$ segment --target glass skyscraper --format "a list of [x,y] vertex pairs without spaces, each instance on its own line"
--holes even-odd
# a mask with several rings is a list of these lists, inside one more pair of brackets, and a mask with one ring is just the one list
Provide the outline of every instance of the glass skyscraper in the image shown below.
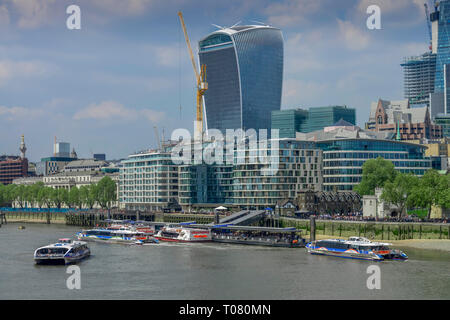
[[449,113],[450,105],[450,83],[447,82],[450,81],[450,0],[444,0],[439,2],[439,11],[435,11],[430,15],[430,19],[433,25],[433,37],[438,38],[433,40],[433,52],[437,52],[436,63],[435,92],[444,92],[445,113]]
[[280,110],[281,103],[283,68],[283,38],[280,30],[269,26],[255,25],[247,25],[245,26],[235,26],[218,30],[203,38],[199,43],[199,63],[206,66],[208,89],[205,94],[206,125],[208,129],[220,129],[224,134],[226,129],[271,129],[271,111]]

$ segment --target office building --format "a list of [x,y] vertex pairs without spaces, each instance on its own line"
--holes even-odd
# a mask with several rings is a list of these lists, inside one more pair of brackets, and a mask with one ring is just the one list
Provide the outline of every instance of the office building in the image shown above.
[[28,166],[28,162],[27,158],[23,159],[17,156],[0,156],[0,184],[6,185],[11,184],[14,179],[27,176]]
[[21,156],[0,156],[0,184],[6,185],[7,184],[11,184],[14,179],[22,177],[26,177],[28,174],[28,160],[25,154],[27,149],[24,141],[24,137],[22,134],[21,139],[21,143],[19,149]]
[[436,8],[435,12],[431,13],[430,18],[432,25],[432,51],[437,54],[436,60],[436,64],[435,87],[434,92],[442,92],[444,95],[445,113],[449,113],[450,109],[450,82],[449,84],[450,76],[450,36],[449,32],[450,28],[450,0],[444,0],[438,2],[438,8]]
[[307,132],[311,132],[324,129],[324,128],[332,125],[342,119],[343,120],[352,124],[356,124],[356,120],[355,109],[349,108],[345,106],[330,106],[326,107],[318,107],[310,108],[308,112],[308,125]]
[[404,77],[404,98],[409,100],[410,105],[422,105],[424,104],[429,105],[430,101],[430,94],[435,92],[434,91],[436,68],[436,54],[428,52],[419,56],[407,57],[401,65],[403,67]]
[[442,128],[442,133],[443,137],[445,137],[450,138],[450,113],[448,114],[440,114],[436,115],[435,120],[435,124],[441,126]]
[[372,102],[371,107],[369,120],[366,124],[366,129],[381,132],[390,132],[396,135],[396,139],[401,140],[432,139],[438,139],[442,137],[442,128],[438,125],[432,123],[428,106],[411,108],[408,100],[391,101],[379,99],[378,102]]
[[68,172],[80,172],[84,171],[91,172],[98,172],[102,171],[102,168],[108,166],[108,164],[106,161],[102,161],[94,159],[80,159],[78,160],[74,160],[65,165],[62,171],[67,173]]
[[300,109],[290,109],[286,110],[272,111],[271,120],[271,129],[279,129],[279,138],[296,138],[296,132],[308,132],[308,111]]
[[296,132],[306,133],[323,129],[341,121],[355,125],[356,123],[355,109],[349,108],[345,106],[330,106],[328,107],[313,107],[308,110],[298,109],[291,109],[275,111],[272,112],[272,129],[279,129],[279,138],[296,138]]
[[429,158],[425,157],[425,146],[402,141],[388,140],[390,134],[387,132],[378,132],[366,131],[354,126],[344,126],[336,127],[332,130],[326,129],[305,134],[297,134],[297,138],[309,141],[314,141],[323,152],[323,191],[349,191],[362,180],[362,166],[367,160],[381,157],[392,162],[396,170],[406,173],[411,173],[420,176],[424,174],[426,170],[431,169],[431,162]]
[[93,154],[93,158],[97,160],[106,161],[106,155],[104,154]]
[[46,176],[61,172],[67,164],[71,162],[72,161],[76,160],[76,158],[66,157],[48,157],[44,158],[41,158],[40,162],[36,163],[36,175],[41,176]]
[[70,143],[64,142],[55,142],[54,147],[54,157],[61,157],[66,158],[70,157]]
[[53,148],[53,156],[42,158],[41,157],[41,161],[36,163],[36,167],[35,171],[37,176],[46,176],[54,174],[61,172],[68,163],[72,161],[77,160],[77,155],[74,149],[70,153],[70,143],[62,142],[55,142]]
[[220,29],[208,35],[199,42],[199,60],[201,65],[206,65],[208,88],[204,96],[207,129],[220,129],[224,134],[226,129],[270,129],[271,121],[271,111],[280,110],[281,103],[283,72],[283,38],[280,30],[273,27],[261,25],[246,25]]

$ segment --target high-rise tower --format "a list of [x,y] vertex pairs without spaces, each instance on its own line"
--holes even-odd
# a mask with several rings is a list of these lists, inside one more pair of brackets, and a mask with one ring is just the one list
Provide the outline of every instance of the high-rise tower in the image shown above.
[[24,135],[22,135],[21,138],[21,142],[19,150],[20,150],[21,154],[21,159],[25,159],[25,153],[27,149],[25,145],[24,139]]
[[205,95],[205,109],[207,129],[220,129],[224,134],[226,129],[270,129],[271,123],[271,111],[280,110],[281,103],[283,68],[283,39],[281,31],[274,27],[259,25],[246,25],[220,29],[208,35],[199,42],[199,54],[200,64],[206,66],[209,87]]
[[431,13],[430,18],[432,25],[433,44],[432,47],[433,53],[437,53],[436,62],[435,88],[434,89],[435,93],[443,93],[444,97],[444,112],[449,114],[450,110],[450,35],[450,0],[445,0],[438,2],[438,7],[436,6],[435,12]]

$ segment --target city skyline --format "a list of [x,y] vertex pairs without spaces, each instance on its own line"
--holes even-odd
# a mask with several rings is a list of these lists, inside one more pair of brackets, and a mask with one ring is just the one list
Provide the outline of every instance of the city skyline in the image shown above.
[[[213,3],[190,2],[178,1],[155,2],[149,1],[78,1],[82,18],[81,30],[67,30],[66,25],[66,9],[73,1],[6,1],[0,1],[0,98],[0,149],[2,154],[18,154],[21,134],[25,135],[28,158],[32,161],[51,155],[54,136],[60,140],[70,142],[81,158],[100,152],[107,154],[108,159],[124,158],[130,153],[157,145],[152,126],[157,125],[161,136],[163,127],[167,138],[173,129],[181,127],[192,129],[195,112],[195,83],[177,14],[178,9],[183,11],[190,36],[196,54],[198,40],[218,29],[211,24],[230,26],[241,20],[243,24],[252,24],[256,21],[262,21],[282,30],[285,43],[282,109],[331,105],[346,105],[357,110],[357,124],[362,125],[369,117],[370,103],[381,97],[392,99],[403,99],[403,77],[400,64],[404,56],[418,55],[427,51],[428,40],[423,2],[419,1],[348,1],[338,4],[331,0],[270,2],[261,0],[244,3],[233,1],[227,4]],[[367,6],[377,4],[381,7],[382,30],[370,30],[366,28]]]

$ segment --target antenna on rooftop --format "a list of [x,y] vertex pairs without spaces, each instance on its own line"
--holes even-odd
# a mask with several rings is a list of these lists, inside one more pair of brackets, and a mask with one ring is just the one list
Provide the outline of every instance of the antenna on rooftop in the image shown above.
[[240,24],[242,21],[238,21],[238,22],[234,24],[231,28],[236,26]]
[[219,29],[225,29],[225,28],[215,24],[211,24],[214,26],[218,28]]
[[262,22],[255,20],[251,20],[251,21],[265,26],[269,26],[270,25],[264,22]]

